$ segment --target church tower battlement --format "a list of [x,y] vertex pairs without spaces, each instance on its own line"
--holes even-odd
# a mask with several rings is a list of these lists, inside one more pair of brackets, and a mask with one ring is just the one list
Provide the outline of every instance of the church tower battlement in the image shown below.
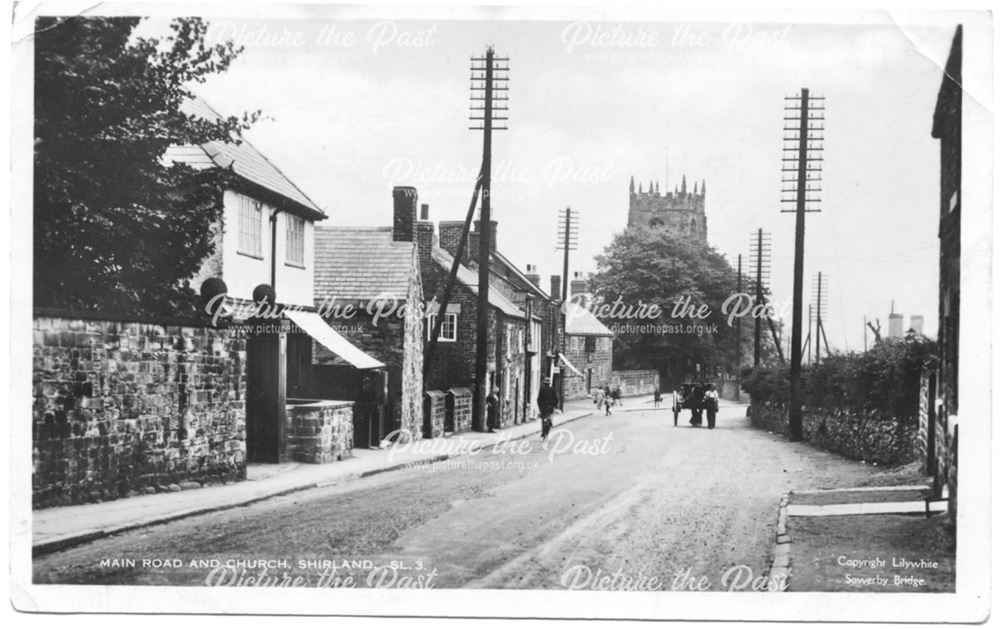
[[707,219],[705,213],[706,184],[703,178],[700,190],[696,181],[692,191],[688,191],[685,175],[679,188],[675,186],[674,191],[661,193],[659,183],[651,181],[648,189],[644,192],[641,182],[637,190],[634,177],[631,178],[629,189],[629,204],[628,227],[640,225],[655,228],[664,228],[677,235],[696,238],[701,242],[707,242]]

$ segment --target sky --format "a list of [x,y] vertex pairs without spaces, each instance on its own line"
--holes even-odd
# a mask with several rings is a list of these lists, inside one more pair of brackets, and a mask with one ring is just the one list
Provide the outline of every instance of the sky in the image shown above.
[[592,21],[491,19],[354,20],[312,16],[303,8],[298,18],[211,19],[210,40],[233,39],[246,49],[228,71],[197,87],[198,93],[224,114],[260,109],[265,117],[245,135],[329,214],[332,225],[391,225],[393,185],[414,185],[434,221],[464,219],[481,156],[482,132],[469,130],[469,59],[491,45],[510,60],[510,129],[493,135],[493,209],[500,251],[519,266],[537,264],[543,277],[562,272],[562,256],[556,248],[557,213],[568,205],[580,214],[580,247],[571,254],[571,271],[594,272],[595,258],[627,224],[629,177],[672,190],[685,174],[689,183],[707,181],[708,242],[735,264],[738,253],[748,257],[751,234],[761,227],[772,235],[772,292],[775,303],[791,299],[794,214],[781,214],[781,158],[784,97],[806,87],[827,101],[821,213],[806,216],[805,290],[820,271],[829,290],[825,326],[831,349],[861,350],[865,341],[863,318],[879,319],[885,332],[891,305],[904,316],[924,315],[924,332],[934,337],[937,327],[938,142],[930,136],[933,110],[956,20],[927,13],[927,24],[897,24],[881,14],[839,14],[839,23],[755,23],[620,21],[606,14]]

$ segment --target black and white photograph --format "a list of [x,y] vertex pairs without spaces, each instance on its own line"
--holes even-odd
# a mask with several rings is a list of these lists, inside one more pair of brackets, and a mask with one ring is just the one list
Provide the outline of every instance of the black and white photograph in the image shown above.
[[16,6],[12,24],[10,417],[11,605],[23,612],[155,612],[515,618],[983,622],[990,611],[993,242],[993,23],[990,11],[604,7],[125,3]]

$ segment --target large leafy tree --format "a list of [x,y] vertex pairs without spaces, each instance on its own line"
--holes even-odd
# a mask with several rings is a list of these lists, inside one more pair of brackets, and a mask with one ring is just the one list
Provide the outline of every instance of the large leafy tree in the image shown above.
[[191,96],[190,87],[227,68],[239,52],[231,43],[206,45],[207,24],[196,18],[175,19],[162,37],[140,37],[136,32],[142,18],[39,18],[35,43],[34,298],[36,305],[175,315],[193,309],[194,293],[188,282],[213,249],[212,226],[221,216],[221,183],[228,174],[217,169],[202,170],[163,161],[165,150],[172,145],[195,145],[214,140],[239,142],[238,133],[252,123],[255,114],[209,121],[183,114],[181,104]]
[[[723,313],[722,304],[737,291],[736,272],[722,256],[708,245],[677,236],[664,228],[632,227],[618,234],[602,254],[597,257],[598,272],[592,277],[592,288],[597,304],[595,311],[606,325],[617,331],[614,357],[616,368],[657,368],[665,379],[665,386],[671,386],[687,378],[714,375],[716,371],[731,371],[735,369],[736,335]],[[752,356],[752,319],[743,318],[742,357]],[[706,317],[675,316],[674,308],[679,301],[696,310],[705,306]],[[650,320],[649,313],[627,312],[624,308],[641,303],[658,305],[660,312],[658,317]],[[625,313],[625,317],[612,315]]]

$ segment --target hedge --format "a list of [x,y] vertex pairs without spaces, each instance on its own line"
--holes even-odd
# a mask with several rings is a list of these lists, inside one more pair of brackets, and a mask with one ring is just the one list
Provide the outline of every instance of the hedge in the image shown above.
[[[934,359],[937,343],[912,333],[901,339],[882,340],[865,353],[836,353],[815,364],[803,366],[801,385],[803,407],[848,413],[890,421],[897,421],[906,426],[916,425],[918,419],[920,378],[923,365]],[[787,366],[778,368],[759,368],[744,370],[741,388],[751,395],[754,404],[765,404],[771,406],[787,406],[789,402],[789,370]]]

